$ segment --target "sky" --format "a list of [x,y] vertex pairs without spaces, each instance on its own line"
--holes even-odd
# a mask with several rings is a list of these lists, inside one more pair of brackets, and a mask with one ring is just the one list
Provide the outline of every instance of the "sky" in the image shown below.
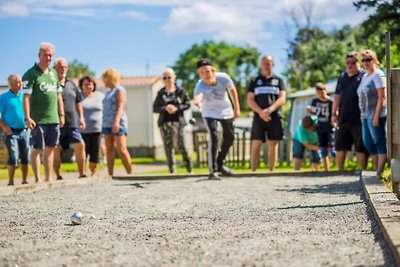
[[338,29],[345,24],[356,25],[365,19],[368,14],[362,10],[357,11],[350,0],[221,0],[205,1],[171,0],[0,0],[0,31],[1,35],[0,48],[0,83],[5,83],[9,74],[14,73],[21,75],[36,62],[40,43],[45,41],[53,43],[56,48],[55,58],[63,57],[70,61],[76,59],[85,64],[99,76],[105,68],[115,68],[124,76],[159,75],[165,67],[173,65],[180,55],[196,43],[200,43],[205,40],[224,41],[232,44],[254,46],[262,53],[271,54],[275,59],[275,72],[279,74],[283,71],[286,61],[287,40],[294,34],[293,27],[288,29],[287,25],[293,26],[292,12],[302,24],[302,7],[311,7],[312,21],[328,30]]

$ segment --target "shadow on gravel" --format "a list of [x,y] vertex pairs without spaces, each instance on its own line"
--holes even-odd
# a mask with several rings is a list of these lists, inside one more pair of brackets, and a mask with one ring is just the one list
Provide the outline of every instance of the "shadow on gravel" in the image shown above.
[[151,182],[144,182],[142,183],[130,183],[118,184],[114,184],[114,186],[131,186],[137,188],[145,188],[144,185],[154,184]]
[[319,205],[301,205],[285,207],[281,208],[277,208],[278,210],[282,210],[301,209],[307,209],[326,208],[333,207],[348,206],[361,204],[365,203],[363,201],[360,201],[356,202],[338,203],[333,204]]
[[276,189],[276,191],[287,192],[297,192],[305,194],[313,194],[317,193],[332,194],[336,195],[337,194],[346,194],[359,195],[361,191],[361,186],[359,181],[353,181],[351,182],[337,183],[320,185],[310,186],[299,188]]

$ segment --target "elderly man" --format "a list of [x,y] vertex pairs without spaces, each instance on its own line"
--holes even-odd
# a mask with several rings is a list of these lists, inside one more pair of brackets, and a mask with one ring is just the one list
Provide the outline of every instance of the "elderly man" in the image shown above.
[[62,89],[59,83],[57,75],[54,69],[50,67],[53,56],[55,52],[55,47],[50,43],[45,42],[40,44],[39,55],[39,63],[36,63],[22,76],[24,97],[23,103],[24,107],[25,121],[28,128],[32,129],[31,136],[31,144],[33,148],[31,155],[32,166],[36,182],[40,182],[40,156],[43,151],[43,160],[45,172],[45,182],[51,181],[51,167],[53,164],[53,156],[55,147],[59,144],[60,128],[64,123],[64,111],[63,102],[61,94]]
[[22,184],[27,184],[27,179],[29,151],[29,133],[26,127],[24,116],[23,104],[22,81],[20,77],[13,74],[8,77],[9,90],[0,96],[0,111],[1,117],[0,122],[0,126],[5,134],[5,141],[8,153],[8,159],[7,164],[9,180],[8,186],[14,185],[14,176],[16,167],[20,160],[22,176]]
[[336,87],[332,109],[332,126],[337,127],[336,136],[336,141],[335,145],[336,149],[336,159],[339,171],[343,171],[347,151],[351,150],[354,144],[359,166],[363,170],[367,167],[368,153],[363,144],[362,135],[361,118],[357,90],[364,72],[361,68],[358,59],[358,52],[354,51],[347,54],[345,60],[346,67],[344,72],[339,76]]
[[273,74],[274,59],[269,55],[265,55],[261,58],[260,65],[260,71],[259,75],[251,80],[248,87],[247,102],[250,107],[254,112],[254,116],[251,133],[252,147],[251,158],[250,162],[252,171],[255,171],[259,163],[260,151],[262,145],[266,140],[266,136],[268,141],[269,168],[270,172],[274,170],[278,155],[278,143],[283,137],[283,116],[281,111],[281,107],[285,102],[286,94],[284,82],[281,78]]
[[71,79],[67,78],[68,66],[67,60],[63,58],[58,58],[55,62],[54,67],[58,75],[59,82],[62,88],[62,95],[65,114],[65,122],[63,126],[60,130],[61,132],[59,146],[56,147],[54,155],[54,165],[53,163],[54,170],[57,176],[57,180],[62,180],[60,168],[61,157],[60,156],[60,149],[67,149],[72,144],[77,165],[78,166],[79,178],[86,177],[85,162],[86,158],[85,151],[85,144],[81,135],[80,131],[86,127],[83,115],[82,100],[82,95],[78,88]]

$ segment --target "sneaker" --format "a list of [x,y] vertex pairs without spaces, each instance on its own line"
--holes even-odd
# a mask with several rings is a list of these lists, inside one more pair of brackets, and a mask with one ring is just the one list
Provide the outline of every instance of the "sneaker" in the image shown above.
[[57,176],[56,180],[63,180],[63,177],[61,176]]
[[233,172],[229,168],[222,165],[218,167],[217,171],[220,172],[222,176],[233,176]]
[[79,178],[86,178],[87,176],[88,175],[84,174],[78,177]]
[[218,174],[214,172],[215,173],[211,173],[208,175],[208,179],[211,180],[221,180]]

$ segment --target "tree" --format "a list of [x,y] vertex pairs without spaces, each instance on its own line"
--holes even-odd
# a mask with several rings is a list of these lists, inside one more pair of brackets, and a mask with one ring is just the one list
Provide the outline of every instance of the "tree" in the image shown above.
[[190,93],[192,93],[198,79],[196,64],[199,59],[204,58],[210,58],[218,71],[226,72],[233,80],[237,88],[239,97],[240,104],[242,109],[247,108],[246,101],[246,86],[251,76],[257,73],[258,65],[258,61],[260,54],[256,48],[250,47],[242,47],[228,44],[224,42],[204,41],[203,43],[195,44],[190,48],[179,56],[173,67],[182,86]]
[[68,71],[67,76],[70,78],[80,78],[80,77],[88,75],[89,76],[94,76],[95,74],[94,72],[90,70],[88,64],[84,64],[80,62],[76,59],[73,60],[73,61],[68,64]]

